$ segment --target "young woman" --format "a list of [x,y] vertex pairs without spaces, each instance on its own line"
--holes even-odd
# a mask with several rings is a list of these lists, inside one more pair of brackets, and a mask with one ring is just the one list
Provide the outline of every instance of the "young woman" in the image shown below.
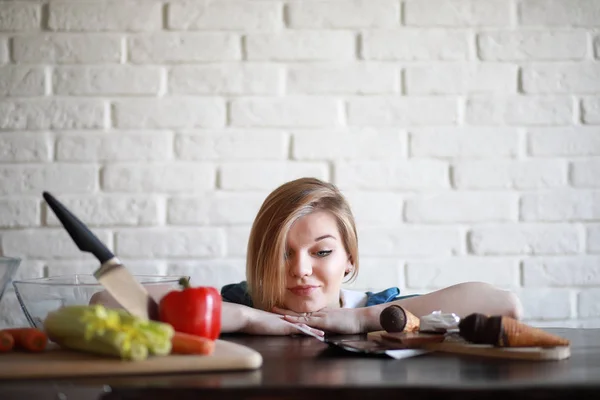
[[423,316],[437,310],[464,316],[474,312],[520,318],[522,305],[514,294],[485,283],[473,282],[459,284],[424,295],[399,296],[400,291],[393,287],[378,293],[353,291],[341,288],[344,280],[352,281],[359,272],[358,240],[354,219],[348,202],[334,185],[312,178],[302,178],[285,183],[275,190],[264,200],[252,227],[247,250],[246,281],[224,286],[221,292],[224,301],[222,315],[222,332],[244,332],[253,334],[280,335],[299,333],[290,323],[307,325],[315,333],[322,335],[324,331],[341,334],[352,334],[380,330],[379,315],[383,309],[392,304],[398,304],[417,316]]

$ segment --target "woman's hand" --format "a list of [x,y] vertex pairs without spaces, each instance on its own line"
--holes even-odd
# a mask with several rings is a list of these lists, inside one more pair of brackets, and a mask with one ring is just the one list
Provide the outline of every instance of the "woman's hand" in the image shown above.
[[305,334],[294,326],[295,325],[302,326],[318,336],[324,336],[324,331],[310,327],[301,322],[297,323],[289,321],[285,321],[281,315],[247,307],[243,310],[246,312],[246,320],[245,327],[241,329],[242,332],[257,335],[282,335]]
[[357,334],[365,332],[364,315],[361,309],[340,308],[325,308],[315,312],[309,313],[299,313],[275,307],[273,310],[274,313],[282,315],[285,320],[294,323],[303,323],[313,328],[333,333],[342,334]]

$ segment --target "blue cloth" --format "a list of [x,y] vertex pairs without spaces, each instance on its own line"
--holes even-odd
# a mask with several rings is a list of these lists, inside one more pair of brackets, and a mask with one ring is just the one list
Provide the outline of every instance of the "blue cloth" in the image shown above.
[[418,295],[412,295],[400,296],[400,292],[399,288],[395,287],[391,287],[383,291],[374,293],[372,292],[366,292],[367,296],[367,301],[365,307],[392,302],[398,300],[413,297],[420,296]]
[[[222,287],[221,292],[223,301],[245,305],[250,307],[254,307],[248,291],[247,281],[243,281],[239,283],[229,284]],[[400,296],[400,289],[396,287],[392,287],[379,292],[366,292],[367,298],[366,307],[390,302],[406,298],[414,297],[419,295]]]

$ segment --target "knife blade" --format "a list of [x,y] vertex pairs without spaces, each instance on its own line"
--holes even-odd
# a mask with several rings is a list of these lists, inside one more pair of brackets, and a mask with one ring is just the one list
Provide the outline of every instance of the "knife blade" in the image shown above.
[[101,265],[93,274],[94,276],[124,309],[136,316],[146,319],[158,320],[158,304],[149,294],[145,288],[130,273],[123,264],[90,230],[87,226],[50,193],[45,191],[43,197],[79,249],[84,252],[89,252],[97,258]]

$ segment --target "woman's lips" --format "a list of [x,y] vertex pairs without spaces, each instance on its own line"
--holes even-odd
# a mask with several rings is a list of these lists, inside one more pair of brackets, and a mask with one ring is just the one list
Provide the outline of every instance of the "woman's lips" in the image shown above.
[[318,286],[298,286],[287,289],[289,290],[294,294],[298,296],[310,296],[317,288],[318,290]]

